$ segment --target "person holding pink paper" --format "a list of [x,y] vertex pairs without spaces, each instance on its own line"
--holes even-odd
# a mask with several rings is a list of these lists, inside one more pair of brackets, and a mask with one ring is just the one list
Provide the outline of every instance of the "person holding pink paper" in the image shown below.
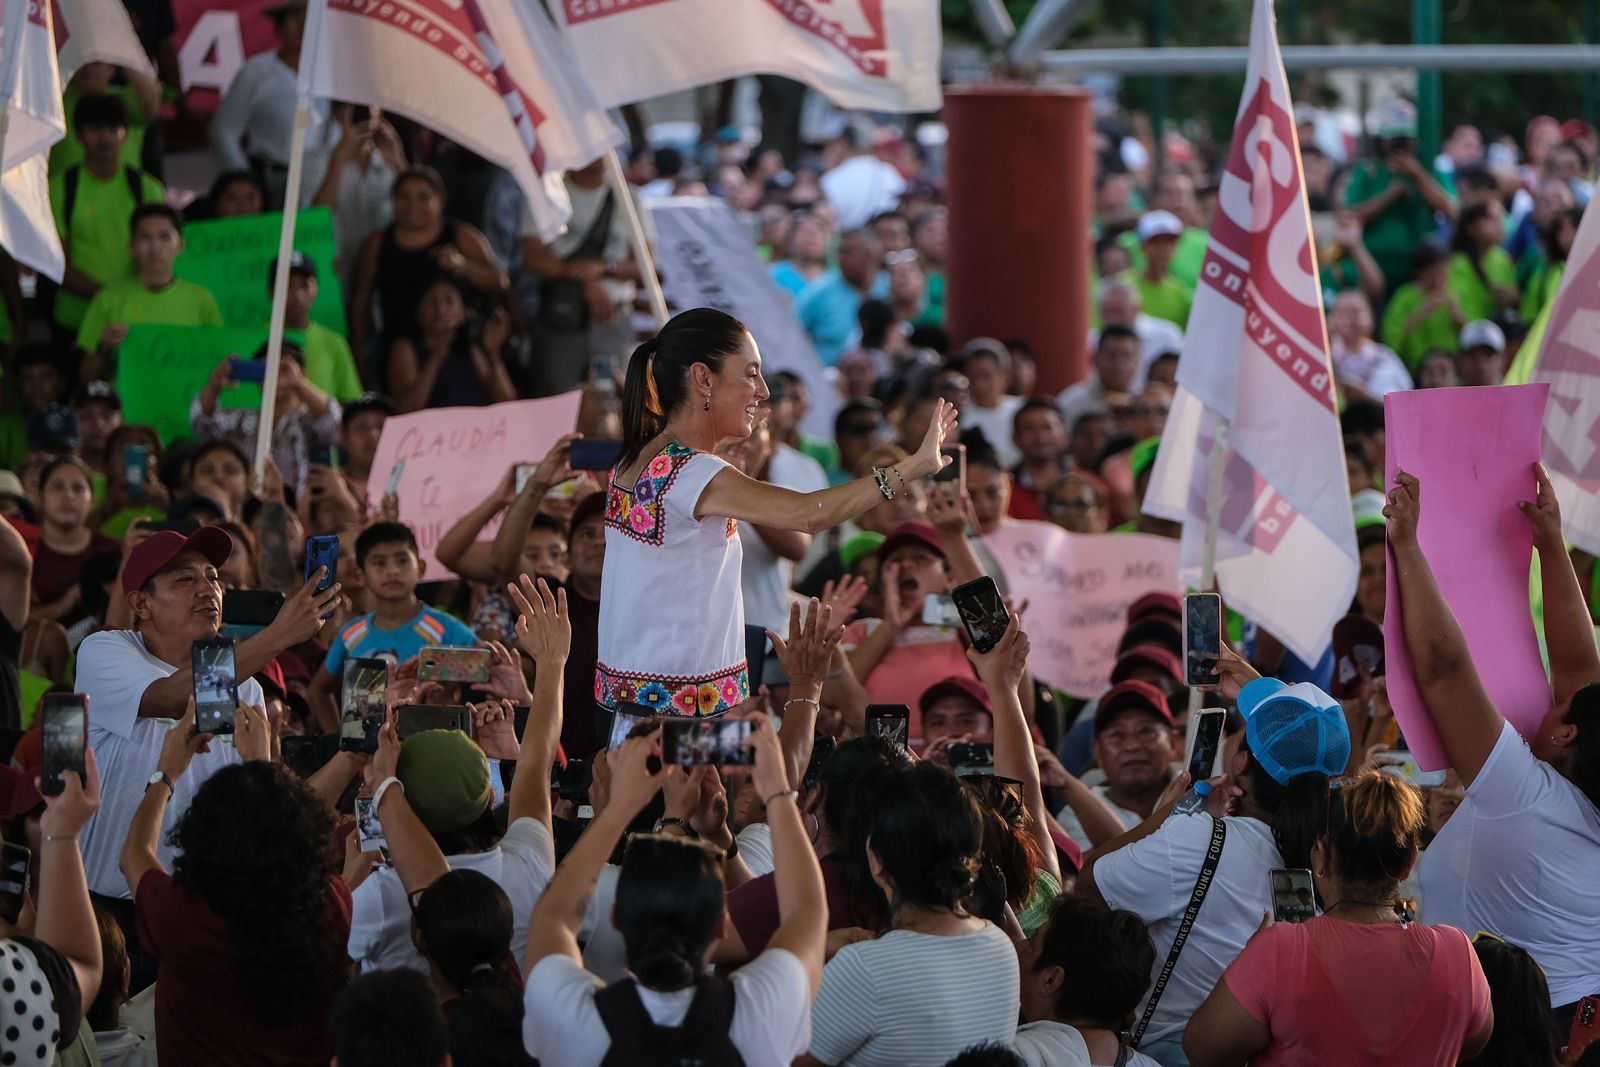
[[1401,471],[1384,507],[1399,589],[1403,631],[1421,696],[1450,761],[1467,790],[1462,805],[1425,853],[1419,871],[1427,922],[1488,931],[1527,950],[1545,972],[1558,1025],[1565,1034],[1580,998],[1600,992],[1600,958],[1593,946],[1600,925],[1600,797],[1600,658],[1581,588],[1565,550],[1558,502],[1542,465],[1536,465],[1537,500],[1519,504],[1532,523],[1541,566],[1554,704],[1526,743],[1490,700],[1471,658],[1461,627],[1441,594],[1416,538],[1421,488],[1416,478]]

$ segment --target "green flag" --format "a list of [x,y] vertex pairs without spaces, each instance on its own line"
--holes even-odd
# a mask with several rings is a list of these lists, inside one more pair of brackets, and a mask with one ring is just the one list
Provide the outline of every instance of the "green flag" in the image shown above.
[[[257,326],[269,322],[271,307],[270,266],[277,255],[282,221],[281,213],[267,213],[241,217],[200,221],[184,226],[185,250],[175,263],[176,276],[206,287],[218,300],[224,323],[230,326]],[[310,314],[312,319],[342,335],[346,334],[346,319],[339,277],[334,269],[335,242],[330,208],[320,207],[303,210],[297,216],[294,248],[310,257],[317,267],[318,295]]]

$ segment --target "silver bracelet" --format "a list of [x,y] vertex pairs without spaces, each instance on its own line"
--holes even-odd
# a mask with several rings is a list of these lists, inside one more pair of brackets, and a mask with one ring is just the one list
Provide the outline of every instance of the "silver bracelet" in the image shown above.
[[797,704],[808,704],[820,710],[820,705],[818,700],[809,698],[792,698],[785,701],[782,706],[785,711],[790,705]]
[[764,808],[774,801],[783,797],[791,797],[798,798],[798,790],[792,787],[774,793],[763,800],[763,806]]
[[886,469],[882,467],[873,467],[872,472],[879,491],[885,500],[893,500],[896,494],[889,484]]

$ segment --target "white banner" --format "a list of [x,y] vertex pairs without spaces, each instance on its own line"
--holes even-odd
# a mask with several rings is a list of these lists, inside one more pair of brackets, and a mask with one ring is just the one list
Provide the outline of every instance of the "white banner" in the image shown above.
[[1232,421],[1215,555],[1217,581],[1229,604],[1274,634],[1301,659],[1312,663],[1326,650],[1334,622],[1345,614],[1354,595],[1359,563],[1293,112],[1274,29],[1272,0],[1255,0],[1246,82],[1178,372],[1179,390],[1166,426],[1144,509],[1184,524],[1182,554],[1186,582],[1197,583],[1206,549],[1206,492],[1217,416]]
[[135,32],[128,11],[119,3],[108,3],[103,0],[53,0],[56,13],[56,32],[61,83],[66,84],[80,67],[90,62],[104,62],[155,77],[156,73]]
[[41,152],[6,172],[0,182],[0,245],[18,262],[59,283],[64,275],[64,252],[54,220],[48,194],[48,152]]
[[1542,456],[1561,505],[1565,536],[1585,553],[1600,554],[1600,211],[1591,199],[1573,241],[1559,291],[1550,310],[1531,381],[1548,383],[1551,389],[1545,413]]
[[586,165],[622,141],[622,134],[588,94],[541,5],[523,0],[313,0],[305,42],[312,59],[300,71],[313,95],[380,106],[414,119],[511,172],[516,177],[544,237],[559,235],[571,212],[561,172]]
[[762,73],[785,75],[813,86],[841,107],[894,112],[932,111],[939,107],[940,10],[936,0],[552,0],[552,5],[602,105],[615,106],[740,76]]
[[0,47],[0,90],[5,94],[8,116],[0,181],[0,244],[15,260],[59,282],[64,272],[64,255],[50,205],[48,191],[47,158],[49,148],[66,135],[62,91],[48,5],[29,4],[26,0],[0,0],[0,25],[4,28]]
[[839,406],[838,395],[804,330],[800,327],[787,294],[772,281],[766,264],[759,260],[753,238],[722,199],[682,197],[645,201],[656,230],[654,253],[666,298],[676,311],[705,306],[724,311],[747,324],[761,351],[764,374],[790,370],[806,382],[811,406],[802,427],[807,434],[832,440],[834,418]]

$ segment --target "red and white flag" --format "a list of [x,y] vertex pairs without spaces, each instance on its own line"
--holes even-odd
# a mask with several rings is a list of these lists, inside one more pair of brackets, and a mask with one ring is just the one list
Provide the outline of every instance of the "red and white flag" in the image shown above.
[[540,5],[526,0],[312,0],[305,41],[313,60],[301,67],[302,87],[313,95],[383,107],[406,115],[511,172],[518,180],[541,231],[549,238],[558,234],[571,213],[561,172],[588,164],[622,141],[621,132],[594,100],[563,49],[556,30]]
[[49,7],[22,0],[0,0],[0,23],[4,33],[0,43],[0,93],[4,93],[7,119],[0,186],[0,245],[19,262],[59,282],[64,271],[64,255],[49,202],[46,158],[50,147],[65,136],[65,119]]
[[1165,429],[1143,510],[1184,524],[1181,555],[1187,582],[1197,583],[1206,541],[1206,494],[1217,419],[1231,421],[1215,556],[1218,586],[1230,605],[1272,633],[1302,660],[1314,663],[1328,645],[1332,627],[1352,603],[1359,569],[1345,464],[1291,100],[1275,35],[1272,0],[1255,0],[1246,83],[1177,375],[1180,387]]
[[80,67],[91,62],[103,62],[155,76],[156,72],[138,38],[127,10],[121,3],[108,3],[103,0],[52,0],[55,11],[55,33],[59,56],[60,78],[65,85]]
[[936,0],[554,0],[553,7],[566,27],[567,37],[602,104],[615,106],[745,75],[764,73],[785,75],[813,86],[841,107],[896,112],[928,111],[940,107],[940,10]]
[[1565,537],[1586,553],[1600,554],[1600,210],[1592,199],[1575,235],[1558,292],[1548,316],[1531,381],[1550,383],[1541,454],[1561,505]]

